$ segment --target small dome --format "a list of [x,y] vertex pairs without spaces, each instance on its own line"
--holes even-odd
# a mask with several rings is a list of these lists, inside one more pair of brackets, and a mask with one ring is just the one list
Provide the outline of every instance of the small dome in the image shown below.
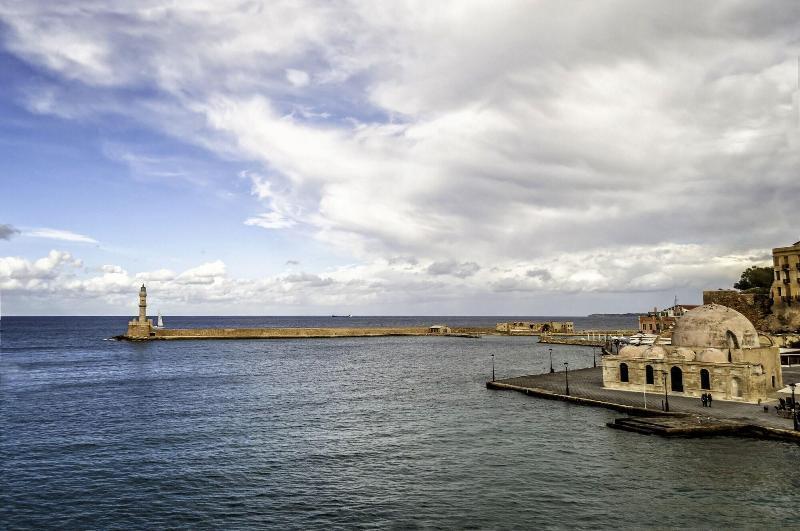
[[689,348],[684,347],[680,347],[675,350],[675,355],[685,361],[694,361],[697,357],[695,351]]
[[672,345],[679,347],[704,347],[722,349],[757,348],[759,344],[757,332],[751,322],[742,314],[730,308],[713,304],[698,307],[690,310],[677,320],[672,337]]
[[706,348],[698,354],[697,359],[699,361],[709,363],[728,363],[728,355],[727,351],[715,348]]
[[667,355],[667,351],[663,347],[659,346],[650,346],[645,350],[644,357],[651,359],[664,359]]
[[646,347],[630,345],[624,347],[620,350],[618,354],[620,358],[630,359],[635,358],[642,358]]

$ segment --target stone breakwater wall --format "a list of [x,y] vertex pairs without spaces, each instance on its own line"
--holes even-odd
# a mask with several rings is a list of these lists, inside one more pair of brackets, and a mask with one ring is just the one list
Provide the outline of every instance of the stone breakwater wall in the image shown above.
[[134,334],[117,336],[116,339],[141,340],[217,339],[274,339],[307,338],[362,337],[397,336],[430,336],[457,337],[480,337],[492,329],[477,327],[473,328],[465,327],[453,328],[450,334],[432,334],[428,327],[333,327],[329,328],[208,328],[186,329],[157,329],[151,328],[144,334],[139,334],[137,329]]
[[419,336],[428,334],[428,328],[408,328],[401,328],[214,328],[192,329],[159,329],[154,331],[155,335],[151,335],[148,339],[240,339],[273,338],[277,339],[294,338],[354,337],[383,336]]

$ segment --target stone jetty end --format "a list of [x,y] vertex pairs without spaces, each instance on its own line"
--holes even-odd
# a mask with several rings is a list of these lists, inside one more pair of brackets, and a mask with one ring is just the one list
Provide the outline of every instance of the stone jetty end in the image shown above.
[[156,340],[167,340],[226,339],[274,339],[307,338],[364,337],[393,336],[424,336],[431,335],[478,338],[482,334],[494,332],[489,328],[451,328],[444,325],[435,325],[428,327],[341,327],[319,328],[210,328],[172,329],[153,326],[152,319],[147,318],[147,293],[146,288],[143,284],[139,291],[139,315],[129,322],[126,333],[114,339],[139,341]]

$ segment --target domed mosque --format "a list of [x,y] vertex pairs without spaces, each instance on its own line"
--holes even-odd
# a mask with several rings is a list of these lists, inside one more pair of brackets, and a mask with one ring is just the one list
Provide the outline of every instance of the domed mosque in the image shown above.
[[779,349],[765,337],[766,346],[762,346],[758,333],[752,323],[742,314],[725,306],[710,304],[691,309],[677,320],[673,330],[671,345],[659,344],[648,346],[626,346],[616,355],[605,356],[603,363],[603,383],[606,388],[639,392],[664,393],[665,385],[671,394],[698,397],[709,392],[714,399],[757,403],[775,397],[775,392],[783,387]]

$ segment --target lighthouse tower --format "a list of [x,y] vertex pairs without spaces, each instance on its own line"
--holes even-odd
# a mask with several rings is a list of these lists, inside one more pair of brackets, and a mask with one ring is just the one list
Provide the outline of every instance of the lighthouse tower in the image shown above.
[[146,288],[143,283],[139,292],[139,313],[138,320],[140,323],[144,323],[147,321],[146,312],[146,299],[147,295]]
[[130,321],[128,325],[127,336],[131,338],[148,338],[152,333],[152,320],[147,318],[147,304],[146,302],[147,294],[145,285],[143,284],[139,291],[139,312],[138,317]]

